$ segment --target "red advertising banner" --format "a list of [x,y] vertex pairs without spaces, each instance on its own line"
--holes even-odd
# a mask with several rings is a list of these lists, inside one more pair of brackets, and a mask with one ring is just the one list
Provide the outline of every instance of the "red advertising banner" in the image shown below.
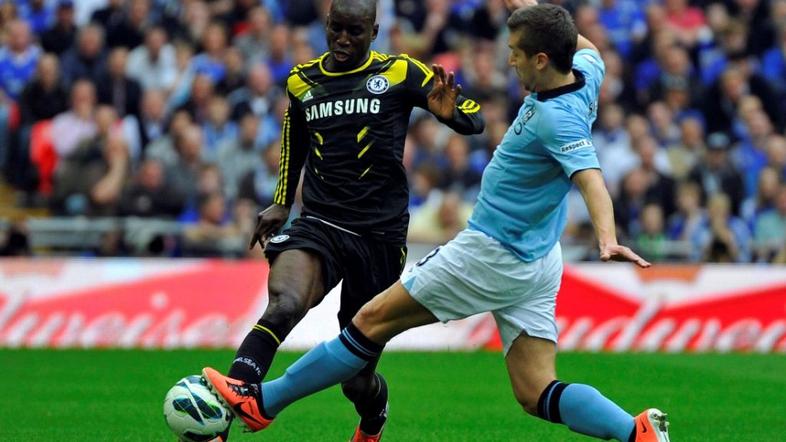
[[[267,263],[261,261],[175,260],[0,260],[0,347],[132,347],[155,348],[236,347],[262,312],[267,302]],[[558,299],[557,316],[561,349],[591,351],[731,351],[786,352],[786,268],[751,266],[661,266],[641,271],[627,265],[581,264],[567,267]],[[501,348],[492,316],[480,315],[445,325],[437,324],[408,331],[391,342],[390,348],[437,350],[448,349]],[[311,311],[286,340],[287,348],[307,348],[339,332],[335,318],[339,298],[332,292],[321,305]]]

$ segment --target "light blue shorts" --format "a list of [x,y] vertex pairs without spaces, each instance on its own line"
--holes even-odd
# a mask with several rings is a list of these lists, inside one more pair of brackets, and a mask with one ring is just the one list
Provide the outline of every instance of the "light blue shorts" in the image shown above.
[[532,262],[524,262],[496,240],[481,232],[467,229],[461,232],[452,240],[445,245],[437,248],[402,275],[401,282],[413,298],[423,305],[442,322],[464,318],[481,312],[492,312],[497,324],[506,354],[515,340],[521,333],[557,342],[557,329],[555,319],[556,294],[559,290],[563,268],[561,249],[558,242],[544,257]]

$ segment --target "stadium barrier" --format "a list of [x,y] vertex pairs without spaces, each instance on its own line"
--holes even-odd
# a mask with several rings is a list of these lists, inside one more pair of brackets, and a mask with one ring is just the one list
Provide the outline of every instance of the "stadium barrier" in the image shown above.
[[[0,347],[91,348],[95,347],[150,348],[236,347],[265,307],[268,266],[264,261],[106,259],[0,259]],[[658,266],[642,271],[625,264],[573,264],[566,267],[557,310],[562,350],[601,351],[718,351],[786,352],[786,268],[744,265]],[[446,324],[436,324],[409,331],[392,341],[388,348],[424,350],[500,349],[500,344],[492,316],[485,314]],[[291,349],[304,349],[337,333],[338,289],[334,291],[295,328],[284,345]]]

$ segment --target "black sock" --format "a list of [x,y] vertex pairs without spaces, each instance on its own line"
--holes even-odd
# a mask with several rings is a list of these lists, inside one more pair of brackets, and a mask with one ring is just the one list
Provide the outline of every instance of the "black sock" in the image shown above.
[[363,378],[355,378],[341,385],[344,393],[353,403],[358,414],[361,418],[359,427],[363,433],[370,435],[375,435],[380,432],[387,419],[388,388],[385,379],[379,373],[374,373],[369,382],[359,382]]
[[561,424],[562,422],[559,407],[559,401],[563,391],[569,384],[554,380],[544,389],[538,401],[537,410],[537,415],[543,419],[551,422]]
[[637,431],[636,430],[636,425],[634,421],[634,426],[628,439],[628,442],[635,442],[636,438]]
[[239,347],[228,374],[229,377],[251,383],[259,383],[267,374],[278,347],[285,336],[276,330],[277,327],[265,320],[260,320],[249,333]]

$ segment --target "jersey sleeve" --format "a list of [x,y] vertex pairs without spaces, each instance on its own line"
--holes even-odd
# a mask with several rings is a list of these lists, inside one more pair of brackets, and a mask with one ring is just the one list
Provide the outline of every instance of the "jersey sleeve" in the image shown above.
[[554,110],[540,118],[537,130],[541,142],[551,157],[558,161],[567,176],[571,177],[576,172],[587,169],[600,169],[594,145],[588,128],[579,116],[571,114],[563,110]]
[[[444,120],[438,116],[438,120],[460,134],[467,135],[481,133],[485,126],[485,122],[480,111],[480,105],[472,99],[459,95],[456,102],[452,120]],[[428,110],[428,104],[427,97],[433,86],[434,75],[431,69],[418,60],[402,55],[408,61],[407,85],[413,100],[413,105]]]
[[598,97],[605,74],[605,65],[600,55],[597,51],[590,49],[581,49],[574,54],[573,61],[573,68],[580,71],[585,75],[586,83],[592,90],[592,96]]
[[299,101],[288,87],[288,94],[290,102],[289,106],[285,113],[282,125],[281,136],[281,151],[277,183],[273,199],[274,204],[289,206],[293,203],[300,177],[300,173],[306,159],[309,149],[310,138],[304,113]]

